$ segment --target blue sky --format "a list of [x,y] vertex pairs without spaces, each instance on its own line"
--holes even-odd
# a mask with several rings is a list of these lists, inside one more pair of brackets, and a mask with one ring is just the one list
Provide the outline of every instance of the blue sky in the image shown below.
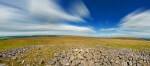
[[106,37],[144,37],[149,38],[150,36],[150,0],[98,0],[0,0],[0,36],[6,36],[27,35],[76,35],[87,36]]

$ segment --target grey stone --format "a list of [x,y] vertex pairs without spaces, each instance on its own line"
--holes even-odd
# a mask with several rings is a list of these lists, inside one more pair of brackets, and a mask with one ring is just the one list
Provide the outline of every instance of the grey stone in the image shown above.
[[16,60],[17,57],[15,56],[11,58],[14,60]]
[[70,64],[68,60],[66,59],[64,59],[60,61],[62,65],[69,66]]
[[76,66],[76,61],[74,59],[71,63],[71,66]]
[[74,62],[76,62],[76,65],[80,64],[81,62],[82,61],[78,59]]
[[124,66],[128,66],[127,62],[123,62],[122,66],[123,65]]
[[89,61],[88,64],[90,66],[94,65],[94,61]]
[[61,57],[64,58],[67,56],[65,52],[63,52],[62,54],[61,52]]
[[0,63],[0,66],[6,66],[6,64],[4,64]]
[[54,65],[57,61],[50,61],[49,63],[50,65]]
[[71,61],[75,59],[76,59],[76,57],[72,55],[70,58]]
[[84,57],[80,54],[78,54],[77,57],[79,59],[84,59]]
[[30,64],[26,64],[26,66],[30,66]]
[[92,59],[93,55],[90,53],[86,53],[85,56],[88,60]]
[[132,66],[133,65],[131,61],[127,62],[128,64],[128,66]]
[[44,59],[41,59],[39,62],[39,64],[44,64]]
[[59,62],[55,62],[57,63],[53,66],[61,66],[63,65]]
[[88,62],[87,61],[83,61],[82,59],[80,66],[88,66]]
[[137,62],[136,66],[142,66],[142,64],[138,63]]
[[54,53],[54,56],[58,57],[60,54],[60,52],[56,53]]
[[[109,60],[106,58],[104,58],[104,62],[107,62]],[[118,62],[118,60],[115,61]]]
[[7,56],[4,52],[2,55],[2,57],[6,57]]
[[95,63],[95,66],[100,66],[102,64],[99,63]]

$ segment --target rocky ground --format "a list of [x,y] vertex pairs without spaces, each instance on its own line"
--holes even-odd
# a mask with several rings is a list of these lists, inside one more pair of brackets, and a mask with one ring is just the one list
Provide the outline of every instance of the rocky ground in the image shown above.
[[[150,51],[143,50],[139,50],[123,49],[116,49],[100,47],[94,47],[96,48],[90,47],[85,48],[74,48],[67,50],[55,52],[53,58],[46,58],[50,61],[46,62],[45,61],[47,60],[42,59],[36,64],[34,65],[36,66],[40,66],[44,64],[44,66],[150,66]],[[21,48],[5,51],[1,52],[0,55],[0,66],[7,66],[7,64],[1,62],[4,58],[10,58],[14,60],[17,58],[18,54],[21,54],[28,51],[30,49],[34,48],[34,49],[45,46],[48,47],[53,45],[37,45],[39,46],[34,46]],[[25,64],[25,61],[23,60],[15,60],[18,62],[22,64],[24,65],[22,66],[34,66],[30,64]],[[49,49],[51,49],[50,47]],[[41,48],[40,50],[42,50]],[[32,59],[34,59],[33,57]]]
[[64,51],[56,53],[55,54],[54,58],[51,60],[50,64],[53,66],[150,66],[150,52],[142,51],[138,51],[123,49],[117,49],[113,50],[109,49],[95,48],[86,48],[84,49],[78,48],[74,49],[73,49],[66,51]]
[[[9,58],[13,60],[14,60],[18,58],[22,59],[21,58],[23,57],[18,57],[17,55],[21,54],[27,51],[32,48],[37,48],[45,46],[48,46],[46,45],[35,45],[37,46],[33,46],[20,48],[9,50],[7,50],[0,52],[0,66],[7,66],[7,64],[3,63],[1,63],[3,59],[4,60],[5,58]],[[25,62],[21,60],[20,60],[17,61],[23,63]]]

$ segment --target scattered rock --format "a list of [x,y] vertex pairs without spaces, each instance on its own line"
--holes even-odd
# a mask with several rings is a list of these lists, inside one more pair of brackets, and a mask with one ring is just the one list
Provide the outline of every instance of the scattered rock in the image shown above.
[[53,65],[57,62],[57,59],[55,58],[51,60],[51,62],[50,60],[48,64]]
[[[20,54],[32,48],[38,48],[46,45],[29,46],[31,47],[17,48],[17,49],[11,49],[11,50],[2,51],[2,52],[0,52],[0,64],[3,59],[3,58],[11,58],[12,60],[16,60],[18,63],[24,64],[25,61],[22,59],[23,57],[22,55],[20,56],[20,55],[18,56],[18,54]],[[2,63],[0,66],[3,65]],[[43,61],[41,63],[43,63]],[[41,50],[39,49],[39,50]],[[17,59],[17,60],[16,59]]]
[[128,66],[132,66],[132,62],[130,61],[126,63],[128,63]]
[[17,57],[15,56],[11,58],[14,60],[16,60]]
[[123,62],[123,66],[128,66],[127,62]]
[[60,62],[56,62],[55,66],[62,66]]
[[66,59],[64,59],[60,61],[61,64],[65,66],[69,66],[70,64],[68,60]]
[[44,64],[44,59],[41,59],[39,62],[40,66],[42,64]]
[[[50,59],[46,58],[46,61],[44,58],[34,63],[34,65],[38,65],[45,64],[48,66],[50,65],[53,66],[101,66],[99,65],[106,66],[150,66],[150,51],[140,50],[121,49],[108,49],[100,47],[101,48],[77,48],[68,50],[55,53],[52,59]],[[1,62],[3,58],[10,58],[14,60],[18,61],[18,63],[22,64],[28,66],[26,65],[30,66],[30,63],[26,64],[25,60],[22,60],[26,57],[24,55],[24,57],[20,54],[30,49],[31,48],[35,48],[39,51],[36,52],[39,54],[40,48],[36,48],[35,46],[33,47],[28,47],[15,49],[6,51],[0,52],[0,64]],[[6,66],[5,64],[1,64],[0,65],[1,66]],[[47,62],[47,59],[49,60],[51,60]],[[34,59],[38,60],[35,58],[34,58]],[[16,55],[19,54],[21,55]],[[38,47],[40,47],[39,45]]]
[[6,64],[4,64],[0,63],[0,66],[6,66]]
[[25,66],[30,66],[30,64],[26,64]]
[[[98,48],[87,48],[83,49],[72,49],[65,51],[64,51],[57,53],[54,54],[54,58],[57,59],[61,59],[59,60],[51,60],[52,63],[51,64],[56,66],[56,63],[61,62],[58,64],[65,66],[100,66],[98,65],[106,66],[132,66],[136,64],[136,66],[140,66],[146,64],[148,64],[147,60],[150,60],[150,52],[142,51],[135,51],[127,49],[113,49],[113,50]],[[146,65],[149,66],[150,66],[150,65]]]

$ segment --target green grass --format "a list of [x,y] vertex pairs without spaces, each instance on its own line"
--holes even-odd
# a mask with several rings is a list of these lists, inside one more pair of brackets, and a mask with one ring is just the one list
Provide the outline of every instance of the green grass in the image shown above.
[[125,48],[137,50],[150,50],[150,45],[129,45],[117,44],[111,43],[113,44],[106,44],[104,45],[109,47],[116,48]]
[[31,43],[27,44],[15,44],[11,43],[13,44],[0,44],[0,51],[9,50],[15,48],[19,48],[28,46],[39,45],[37,44],[29,44]]
[[9,50],[9,49],[18,48],[26,46],[30,46],[42,44],[81,44],[96,45],[104,45],[109,47],[118,48],[122,48],[137,49],[150,49],[150,41],[143,40],[137,39],[130,39],[114,38],[116,39],[112,38],[113,39],[109,38],[110,39],[104,38],[97,38],[87,37],[71,36],[61,36],[57,37],[34,37],[20,38],[16,38],[5,40],[1,40],[0,43],[0,51]]
[[0,40],[5,40],[10,39],[10,37],[0,37]]

